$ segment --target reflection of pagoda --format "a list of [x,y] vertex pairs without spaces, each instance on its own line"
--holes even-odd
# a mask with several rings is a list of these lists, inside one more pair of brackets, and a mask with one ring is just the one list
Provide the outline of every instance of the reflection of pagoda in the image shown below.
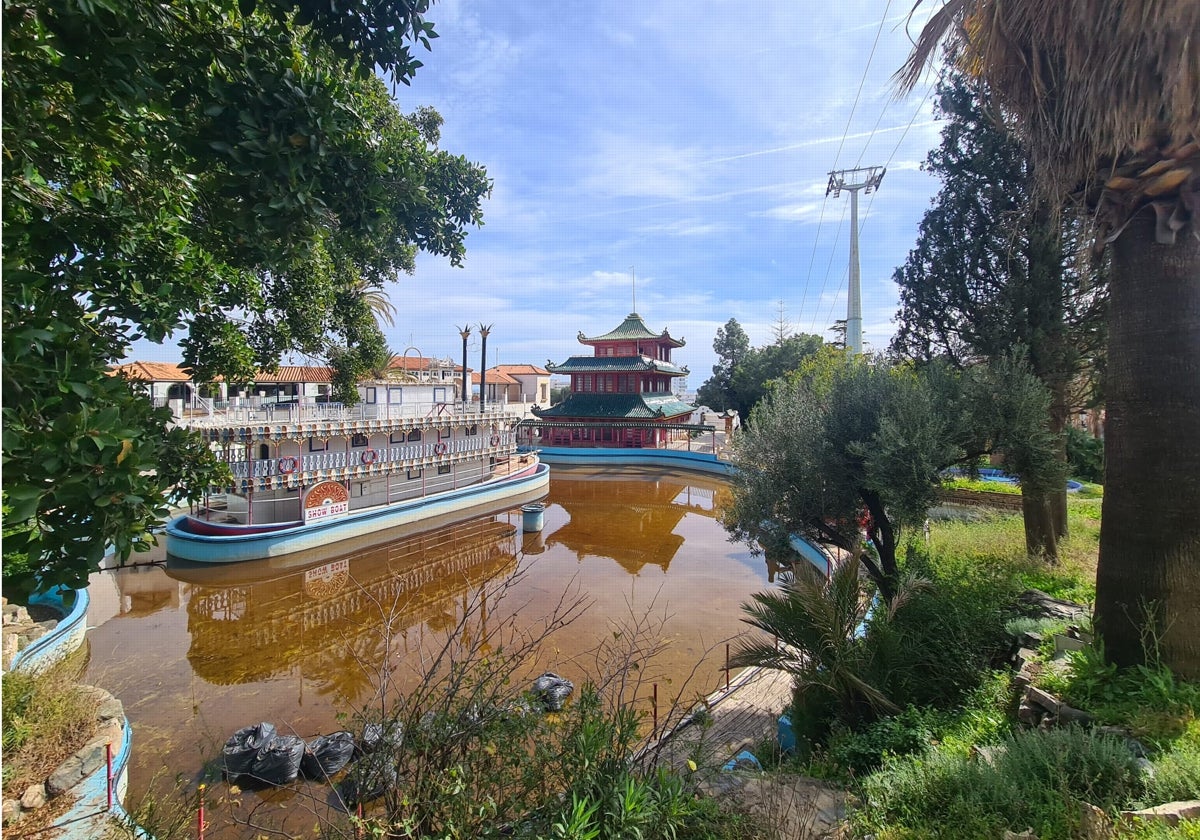
[[547,364],[550,373],[571,375],[570,395],[562,402],[547,409],[534,408],[543,445],[594,447],[663,447],[685,432],[671,427],[688,421],[694,407],[677,399],[672,392],[672,381],[689,373],[671,362],[671,350],[684,346],[685,341],[671,337],[666,329],[660,334],[653,334],[636,312],[631,314],[615,329],[601,336],[589,338],[579,333],[578,342],[595,348],[592,356],[573,356],[560,365]]
[[262,681],[300,668],[306,677],[352,701],[367,686],[359,684],[366,669],[387,667],[388,633],[406,635],[409,628],[423,624],[436,631],[452,628],[459,618],[459,597],[516,567],[516,527],[490,518],[452,525],[264,580],[218,586],[194,583],[187,609],[191,644],[187,655],[197,675],[216,685]]
[[[611,481],[592,474],[580,475],[578,479],[565,473],[552,473],[551,499],[569,514],[569,521],[545,538],[548,546],[561,545],[574,553],[580,562],[588,556],[610,557],[631,574],[639,574],[646,565],[659,566],[664,573],[686,538],[675,531],[686,514],[695,513],[710,517],[714,515],[711,497],[698,490],[694,502],[690,497],[692,488],[668,478],[655,479],[652,483],[615,477]],[[627,498],[638,498],[637,504],[628,503]]]

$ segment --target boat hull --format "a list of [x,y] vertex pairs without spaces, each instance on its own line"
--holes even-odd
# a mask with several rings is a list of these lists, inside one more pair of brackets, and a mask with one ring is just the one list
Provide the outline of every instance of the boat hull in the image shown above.
[[367,537],[385,530],[448,514],[470,514],[481,508],[510,501],[517,505],[549,490],[549,467],[541,462],[530,468],[511,476],[429,496],[351,513],[334,520],[305,524],[285,525],[278,530],[264,531],[244,528],[234,533],[213,534],[210,527],[200,526],[207,534],[191,530],[197,521],[185,515],[173,519],[166,526],[166,546],[168,554],[179,559],[205,563],[233,563],[280,556],[308,550],[345,540]]

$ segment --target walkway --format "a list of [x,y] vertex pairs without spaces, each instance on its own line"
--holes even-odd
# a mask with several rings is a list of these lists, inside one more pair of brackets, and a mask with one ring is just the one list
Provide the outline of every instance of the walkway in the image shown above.
[[700,767],[719,767],[739,753],[777,735],[778,719],[790,702],[792,691],[792,676],[784,672],[755,667],[742,670],[731,680],[729,690],[723,687],[706,698],[707,714],[692,715],[660,740],[647,745],[642,754],[654,756],[654,762],[682,772],[690,759]]

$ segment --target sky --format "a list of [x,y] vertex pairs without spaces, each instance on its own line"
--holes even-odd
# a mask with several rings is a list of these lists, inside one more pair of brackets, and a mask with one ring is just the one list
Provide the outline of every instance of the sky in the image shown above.
[[[687,340],[673,360],[689,368],[688,389],[694,391],[712,373],[716,329],[735,317],[757,347],[772,341],[781,320],[789,331],[823,334],[846,313],[850,199],[825,196],[830,170],[887,165],[880,190],[860,197],[863,333],[868,349],[885,349],[893,333],[898,294],[891,277],[914,244],[919,223],[939,183],[918,167],[939,137],[929,82],[898,99],[890,77],[902,65],[932,1],[908,18],[912,0],[838,0],[834,2],[683,0],[540,0],[439,0],[429,14],[439,33],[410,87],[396,86],[401,110],[431,105],[444,116],[441,147],[485,166],[493,184],[482,227],[469,232],[464,267],[422,254],[413,275],[403,275],[385,289],[397,310],[395,327],[383,326],[393,352],[462,359],[459,324],[491,324],[487,365],[558,362],[590,350],[575,337],[609,332],[636,308],[651,329]],[[468,366],[478,369],[480,347],[473,336]]]

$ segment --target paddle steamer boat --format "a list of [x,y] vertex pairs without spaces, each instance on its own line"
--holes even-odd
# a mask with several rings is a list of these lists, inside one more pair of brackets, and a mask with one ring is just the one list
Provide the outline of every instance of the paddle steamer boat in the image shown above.
[[534,452],[517,453],[514,429],[521,417],[501,410],[471,411],[446,402],[430,405],[296,405],[283,409],[232,411],[192,423],[233,474],[231,486],[212,489],[201,505],[167,523],[167,554],[187,560],[223,563],[283,555],[451,513],[471,513],[511,498],[516,505],[549,489],[549,469]]

